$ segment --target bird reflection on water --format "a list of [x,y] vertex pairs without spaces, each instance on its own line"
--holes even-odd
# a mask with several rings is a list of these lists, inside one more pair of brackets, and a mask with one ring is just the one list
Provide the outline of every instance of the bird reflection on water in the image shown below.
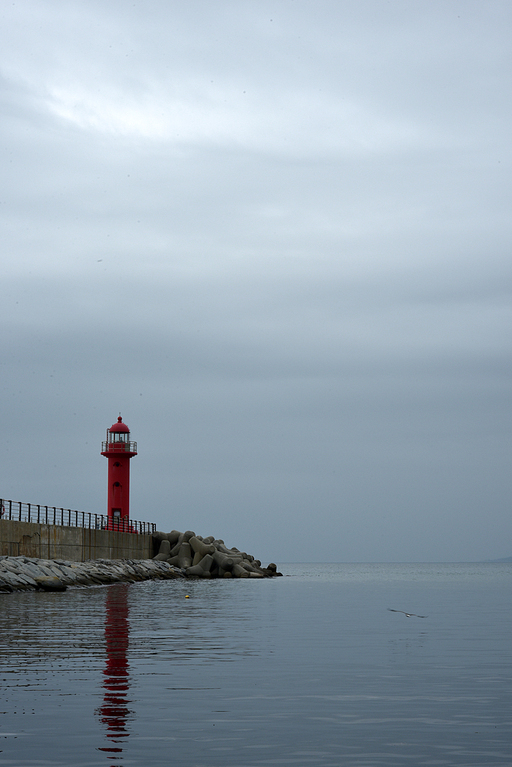
[[[129,586],[125,584],[116,584],[105,589],[106,594],[105,641],[106,658],[103,683],[104,693],[103,704],[97,711],[101,721],[106,727],[106,736],[109,740],[109,745],[97,750],[114,754],[121,754],[123,749],[122,745],[125,738],[129,737],[128,724],[131,714],[128,705],[131,701],[127,697],[130,681],[128,660],[127,656],[129,641],[128,592]],[[111,759],[120,758],[111,755]]]

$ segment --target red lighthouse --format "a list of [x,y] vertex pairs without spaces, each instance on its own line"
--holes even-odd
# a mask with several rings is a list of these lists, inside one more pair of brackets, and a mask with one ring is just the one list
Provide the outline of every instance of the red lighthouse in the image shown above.
[[108,458],[108,497],[107,501],[108,527],[112,529],[120,529],[119,520],[129,521],[130,459],[137,454],[137,443],[130,441],[130,432],[128,426],[121,421],[123,417],[119,416],[117,422],[107,429],[107,439],[102,444],[102,455]]

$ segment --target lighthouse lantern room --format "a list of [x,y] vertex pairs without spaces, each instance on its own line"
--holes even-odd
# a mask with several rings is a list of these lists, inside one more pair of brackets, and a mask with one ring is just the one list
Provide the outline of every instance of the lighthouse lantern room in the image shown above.
[[107,501],[108,525],[109,529],[119,529],[119,520],[129,520],[130,459],[137,454],[137,443],[130,440],[130,432],[128,426],[123,423],[121,414],[115,423],[107,430],[106,441],[102,442],[102,449],[101,454],[108,459],[108,484]]

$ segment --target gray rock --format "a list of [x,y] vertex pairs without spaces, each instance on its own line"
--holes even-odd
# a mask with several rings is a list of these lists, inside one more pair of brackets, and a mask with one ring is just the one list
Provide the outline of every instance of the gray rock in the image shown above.
[[5,569],[0,572],[0,582],[7,585],[11,587],[15,590],[24,590],[31,589],[29,585],[19,574],[15,574],[9,570]]
[[47,591],[64,591],[68,588],[61,580],[54,576],[40,576],[36,581],[38,585],[42,590]]

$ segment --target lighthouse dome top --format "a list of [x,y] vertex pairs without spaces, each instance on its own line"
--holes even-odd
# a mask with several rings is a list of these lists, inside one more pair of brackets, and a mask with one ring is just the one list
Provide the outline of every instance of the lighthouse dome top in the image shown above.
[[130,431],[127,425],[122,422],[122,417],[119,416],[117,422],[112,425],[107,431],[106,435],[106,439],[102,444],[102,455],[108,457],[112,457],[116,454],[122,453],[129,458],[137,454],[137,443],[130,441]]
[[122,422],[122,418],[123,417],[119,416],[116,423],[111,426],[109,430],[112,434],[112,432],[117,433],[129,433],[129,429],[127,425]]

